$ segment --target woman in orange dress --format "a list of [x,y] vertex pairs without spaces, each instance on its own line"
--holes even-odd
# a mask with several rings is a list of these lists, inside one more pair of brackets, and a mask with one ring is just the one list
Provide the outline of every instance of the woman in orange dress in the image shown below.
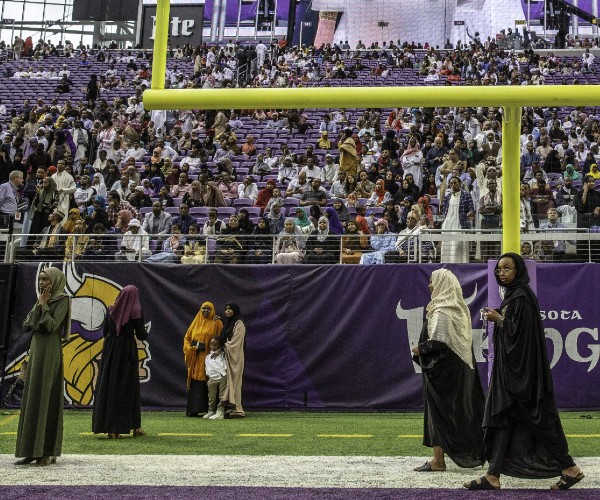
[[187,385],[188,391],[188,398],[186,416],[195,417],[208,412],[208,401],[207,378],[205,370],[205,360],[211,339],[216,336],[220,336],[223,326],[222,322],[215,314],[214,304],[205,301],[185,334],[183,349],[185,362],[188,369]]

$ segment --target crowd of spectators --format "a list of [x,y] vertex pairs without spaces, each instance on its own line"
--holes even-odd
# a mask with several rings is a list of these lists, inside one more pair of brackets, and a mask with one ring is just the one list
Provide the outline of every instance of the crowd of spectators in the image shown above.
[[[425,229],[500,229],[502,205],[502,111],[495,108],[406,108],[390,109],[147,111],[142,104],[143,90],[149,86],[151,55],[147,52],[90,51],[79,48],[64,48],[65,63],[55,77],[68,82],[70,68],[93,58],[105,60],[107,69],[99,79],[93,74],[86,88],[66,92],[74,98],[63,102],[44,96],[12,109],[7,126],[0,131],[0,183],[13,170],[21,170],[27,178],[21,195],[29,201],[29,209],[23,211],[24,232],[44,235],[22,239],[21,254],[27,257],[107,258],[179,261],[182,255],[204,263],[208,252],[201,236],[222,234],[213,253],[217,262],[381,262],[436,258],[436,249],[426,241],[417,250],[410,242]],[[455,49],[417,51],[415,44],[388,45],[383,49],[357,47],[355,53],[342,47],[288,47],[283,43],[249,47],[231,42],[224,46],[174,49],[167,73],[167,84],[176,88],[234,86],[238,62],[257,57],[259,69],[247,79],[250,86],[294,86],[309,81],[352,77],[352,70],[369,61],[374,75],[385,79],[385,69],[408,68],[424,75],[445,75],[472,85],[544,84],[544,75],[566,69],[558,57],[502,51],[493,40],[483,44],[477,40]],[[561,219],[553,222],[588,228],[600,225],[600,197],[593,184],[599,178],[598,120],[595,109],[526,108],[523,113],[521,143],[521,228],[530,232],[549,222],[549,210],[555,208]],[[128,98],[102,99],[107,82],[124,81],[131,94]],[[594,72],[594,57],[586,50],[581,61],[567,64],[570,71]],[[17,79],[54,77],[53,69],[40,64],[37,71],[10,75]],[[454,247],[450,253],[441,248],[441,261],[464,259]],[[34,59],[55,50],[39,43],[30,56]],[[193,74],[178,69],[178,61],[193,62]],[[278,235],[275,245],[256,243],[268,236]],[[270,142],[277,136],[301,139],[297,142]],[[73,240],[65,255],[66,235],[82,233]],[[118,242],[101,236],[111,232],[120,236]],[[331,234],[342,237],[332,251]]]

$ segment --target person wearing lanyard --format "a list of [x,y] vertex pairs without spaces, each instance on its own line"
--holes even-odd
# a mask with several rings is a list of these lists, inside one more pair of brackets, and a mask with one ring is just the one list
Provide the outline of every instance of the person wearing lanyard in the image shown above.
[[24,181],[22,172],[14,170],[9,175],[9,181],[0,185],[0,229],[8,229],[9,233],[12,234],[14,219],[17,209],[17,191],[22,186]]

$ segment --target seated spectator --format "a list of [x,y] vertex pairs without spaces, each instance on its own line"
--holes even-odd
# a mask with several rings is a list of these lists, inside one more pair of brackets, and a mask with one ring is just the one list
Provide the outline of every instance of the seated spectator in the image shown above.
[[342,198],[337,198],[333,200],[333,208],[337,215],[338,219],[344,228],[346,228],[347,222],[352,219],[352,218]]
[[64,236],[66,233],[61,223],[64,217],[63,213],[55,209],[49,216],[50,225],[44,228],[38,241],[34,244],[32,252],[35,259],[42,260],[60,260],[64,254]]
[[246,138],[246,142],[242,145],[241,152],[248,157],[253,157],[256,153],[256,146],[254,143],[254,137],[250,135],[249,134]]
[[567,164],[563,176],[564,179],[568,178],[567,177],[571,179],[571,181],[576,180],[581,180],[582,176],[580,172],[579,172],[574,168],[573,164]]
[[305,172],[301,172],[296,179],[292,179],[289,183],[285,194],[287,199],[289,197],[293,197],[301,200],[304,192],[308,190],[311,186],[308,180]]
[[321,137],[317,140],[316,144],[316,148],[319,149],[328,150],[332,149],[332,145],[330,140],[329,138],[329,134],[327,131],[323,131],[322,133],[321,131]]
[[116,251],[116,239],[112,238],[106,234],[106,226],[100,222],[93,225],[93,232],[91,235],[84,253],[84,260],[112,260],[113,257]]
[[199,235],[199,226],[196,224],[191,224],[189,230],[189,234],[184,245],[184,250],[181,259],[181,264],[202,264],[206,263],[206,239]]
[[62,224],[66,234],[72,234],[74,231],[76,222],[82,219],[78,208],[74,208],[69,210],[67,217],[64,223]]
[[245,257],[244,247],[243,244],[245,240],[239,237],[242,233],[239,223],[239,219],[237,215],[232,215],[217,240],[215,252],[215,263],[226,264],[236,264],[243,261]]
[[252,176],[246,176],[242,183],[238,184],[238,198],[247,198],[251,199],[253,203],[255,203],[258,195],[258,188]]
[[258,194],[255,202],[255,206],[259,207],[264,209],[273,195],[273,191],[277,186],[276,182],[271,179],[266,183],[266,187],[261,190]]
[[81,218],[75,222],[73,234],[68,236],[65,245],[64,261],[78,260],[82,260],[89,244],[90,237],[84,233],[86,228],[85,223]]
[[251,167],[250,172],[252,174],[260,176],[261,180],[266,175],[270,174],[273,168],[269,164],[265,159],[264,155],[262,153],[257,155],[256,163]]
[[406,228],[399,233],[396,242],[394,250],[386,252],[385,257],[385,263],[398,263],[417,262],[421,259],[426,262],[428,262],[433,246],[431,241],[421,240],[421,244],[419,249],[419,240],[417,236],[426,228],[426,224],[419,224],[417,213],[411,212],[406,216]]
[[139,210],[140,208],[152,206],[152,201],[149,195],[145,193],[145,188],[142,186],[137,186],[128,198],[129,203],[136,209]]
[[140,259],[144,260],[152,254],[149,248],[149,244],[150,240],[148,234],[141,227],[139,220],[134,218],[129,221],[127,230],[123,236],[120,251],[115,254],[115,259],[118,261],[123,260],[132,261],[136,261]]
[[271,206],[271,210],[265,215],[269,223],[269,227],[271,234],[275,235],[279,233],[284,230],[284,226],[285,218],[281,210],[281,205],[277,203]]
[[170,195],[174,198],[181,198],[187,193],[191,191],[191,186],[188,182],[188,178],[186,173],[180,172],[177,184],[171,188]]
[[360,264],[366,265],[377,264],[383,264],[386,252],[394,250],[396,241],[396,235],[388,232],[388,221],[382,218],[377,221],[375,225],[375,234],[370,239],[370,244],[374,251],[367,253],[363,253],[360,259]]
[[342,246],[341,256],[342,264],[358,264],[363,253],[365,251],[369,248],[369,237],[362,232],[354,219],[349,219],[346,225],[346,234],[342,237],[341,248]]
[[238,188],[238,183],[234,182],[231,177],[230,173],[227,171],[223,171],[221,174],[220,179],[218,183],[218,187],[221,192],[224,199],[229,200],[237,199],[239,197]]
[[142,225],[142,229],[151,236],[164,236],[171,233],[172,217],[170,213],[164,211],[160,201],[155,201],[152,205],[152,212],[146,214]]
[[304,191],[300,200],[300,205],[304,206],[309,205],[314,205],[325,206],[327,202],[327,194],[325,190],[321,186],[321,180],[317,178],[314,178],[311,183],[311,188]]
[[346,173],[339,169],[336,180],[332,184],[330,190],[330,196],[333,198],[338,198],[345,199],[349,193],[346,190]]
[[262,216],[258,221],[253,231],[253,237],[248,240],[247,243],[246,263],[251,264],[270,264],[272,261],[272,255],[273,243],[271,235],[270,223],[268,218]]
[[186,242],[186,238],[182,236],[180,228],[178,224],[172,224],[170,233],[172,233],[170,237],[166,238],[162,246],[162,251],[153,255],[152,255],[145,259],[146,262],[161,263],[175,263],[179,261],[183,254],[184,250],[184,246]]
[[302,230],[298,228],[292,218],[286,218],[284,224],[284,229],[280,232],[275,244],[275,264],[297,264],[301,263],[304,257],[306,240],[306,236]]
[[203,227],[203,235],[213,235],[220,234],[225,225],[221,220],[217,218],[218,214],[216,209],[210,208],[208,213],[208,219],[205,223]]
[[339,239],[329,232],[329,221],[327,217],[321,216],[318,221],[317,229],[312,231],[306,242],[305,251],[304,263],[311,264],[335,264],[339,262],[339,253],[340,243]]
[[365,205],[369,207],[371,206],[382,207],[388,202],[392,200],[392,196],[385,188],[385,183],[383,179],[378,179],[375,183],[375,187],[373,192],[367,201]]
[[201,185],[198,180],[193,180],[190,185],[190,190],[183,195],[182,203],[188,205],[188,207],[201,207],[204,203],[204,199],[202,194]]
[[173,218],[173,223],[177,223],[180,229],[183,234],[188,234],[190,226],[196,222],[196,220],[193,216],[189,215],[189,205],[182,203],[179,208],[179,215]]
[[299,230],[306,236],[310,234],[315,228],[315,227],[307,215],[306,211],[307,210],[301,207],[297,207],[295,211],[297,217],[294,219],[294,226],[295,230]]

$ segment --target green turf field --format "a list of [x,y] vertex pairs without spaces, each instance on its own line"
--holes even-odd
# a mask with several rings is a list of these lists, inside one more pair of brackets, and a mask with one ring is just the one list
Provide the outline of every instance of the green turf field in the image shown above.
[[[148,434],[140,438],[126,437],[120,440],[108,440],[105,435],[91,435],[91,411],[65,411],[63,454],[183,454],[282,455],[309,455],[428,456],[431,452],[421,444],[422,413],[333,413],[311,412],[249,412],[246,419],[210,421],[199,418],[186,418],[182,412],[144,412],[142,416],[143,426]],[[572,456],[598,456],[600,448],[600,412],[562,412],[561,416]],[[0,414],[0,454],[13,454],[19,413],[13,410],[11,415]],[[580,417],[588,414],[592,419]]]

